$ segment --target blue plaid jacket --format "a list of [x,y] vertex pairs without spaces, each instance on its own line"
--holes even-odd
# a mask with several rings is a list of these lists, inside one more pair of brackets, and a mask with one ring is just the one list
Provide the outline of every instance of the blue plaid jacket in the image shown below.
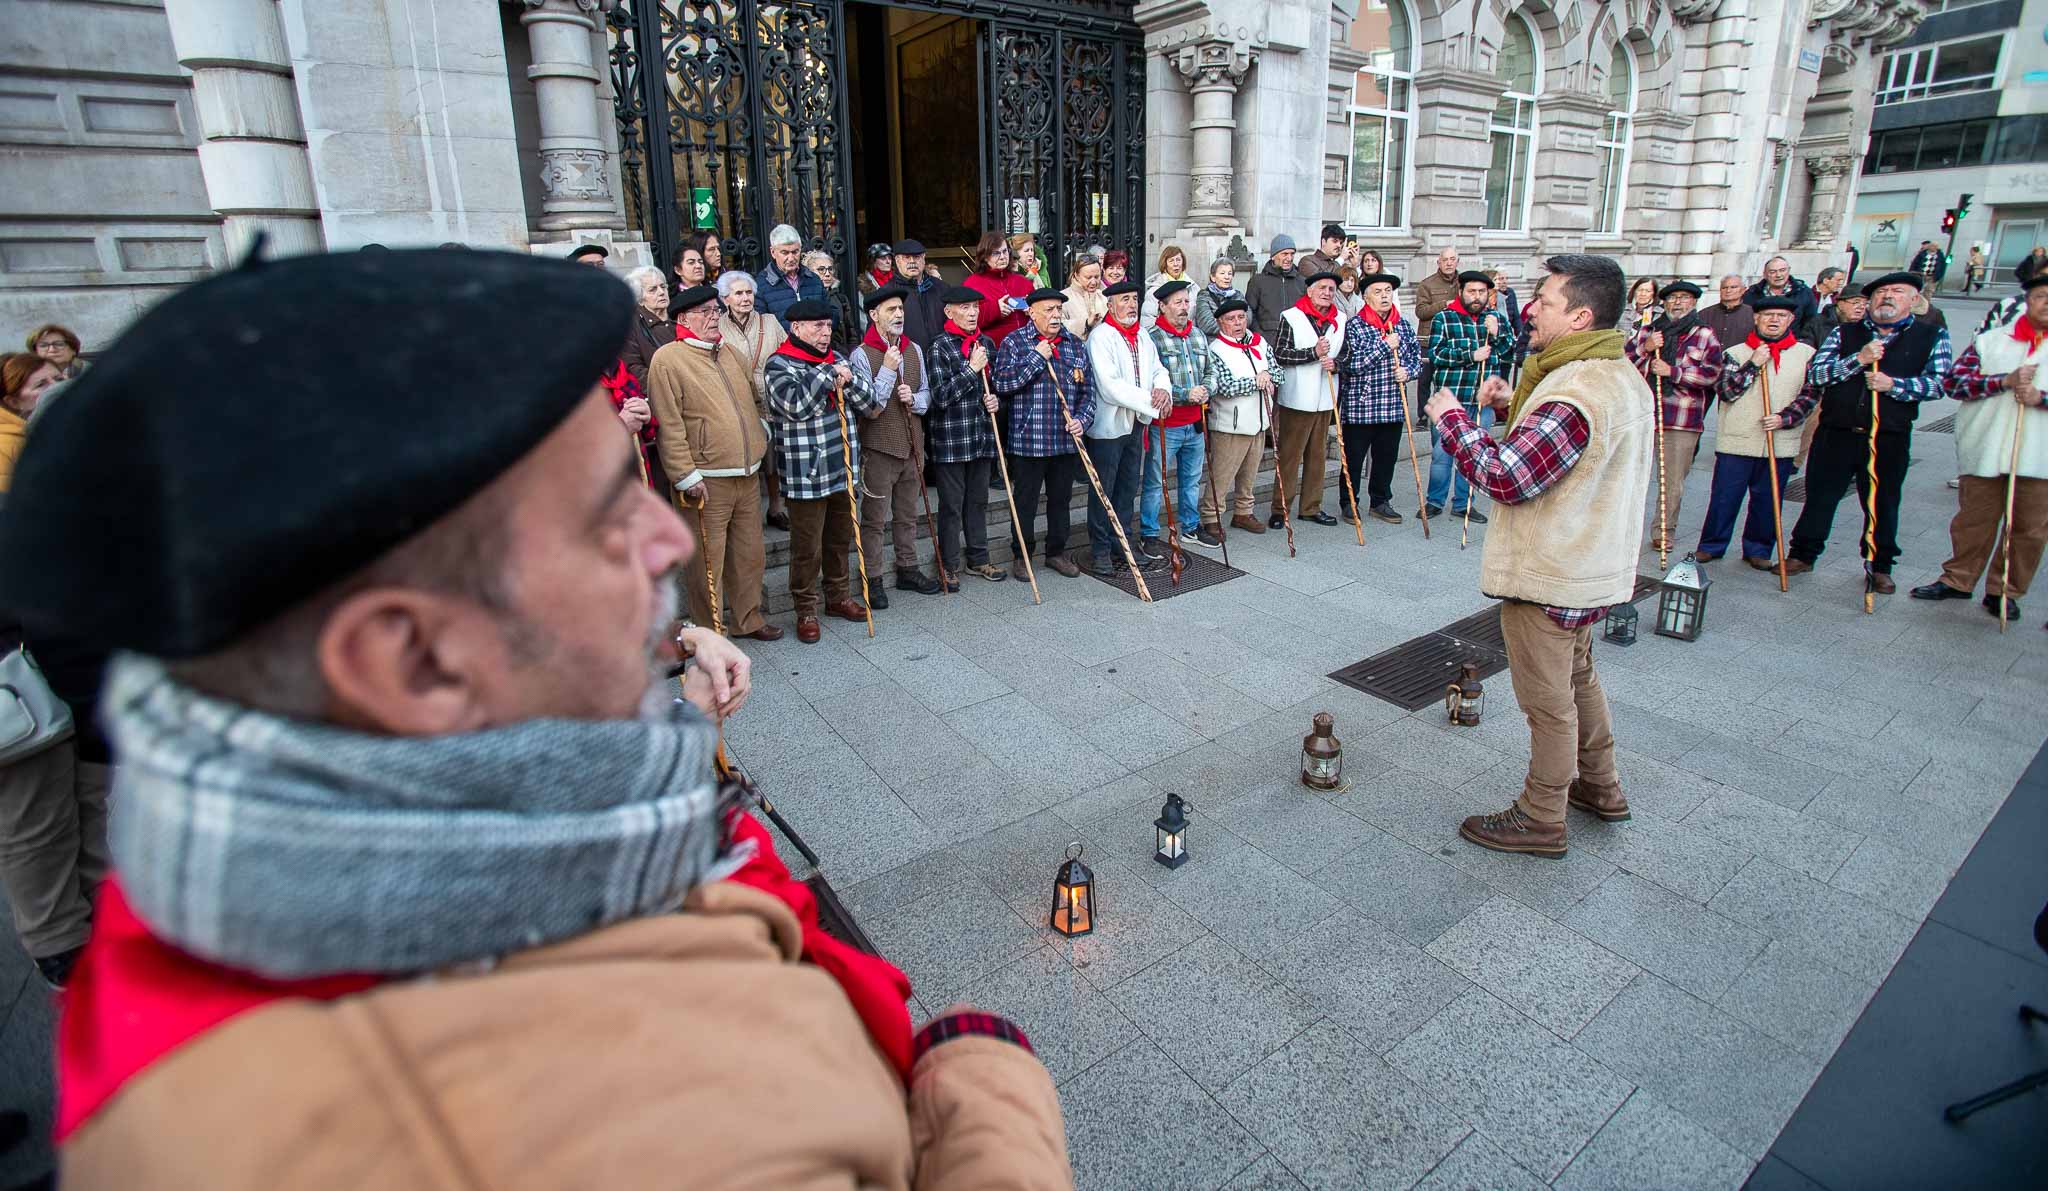
[[[1432,365],[1432,388],[1448,388],[1470,412],[1476,408],[1478,388],[1486,374],[1507,378],[1513,361],[1516,338],[1506,315],[1494,310],[1498,334],[1489,339],[1484,332],[1484,314],[1476,321],[1457,304],[1435,315],[1432,323],[1430,357]],[[1475,362],[1472,355],[1484,345],[1493,349],[1485,362]]]
[[1061,408],[1048,367],[1058,370],[1058,387],[1084,432],[1093,422],[1095,414],[1094,380],[1084,343],[1062,327],[1058,329],[1054,359],[1048,364],[1034,350],[1039,335],[1029,323],[1006,336],[996,352],[990,368],[992,387],[1000,395],[1010,398],[1008,448],[1014,456],[1043,457],[1078,453],[1074,442],[1064,428]]
[[[935,463],[961,463],[996,456],[995,432],[983,404],[984,391],[981,377],[969,368],[963,352],[963,339],[943,330],[935,336],[925,358],[931,400],[926,422],[927,448]],[[976,335],[993,357],[995,347],[985,336]]]
[[[821,499],[847,490],[847,459],[849,446],[855,482],[859,477],[860,445],[857,413],[875,413],[887,402],[874,394],[858,369],[843,389],[849,410],[844,421],[851,440],[842,434],[841,416],[833,391],[835,379],[832,365],[813,365],[778,353],[767,360],[764,385],[771,435],[786,498],[798,500]],[[832,364],[845,362],[835,355]]]
[[1406,386],[1397,379],[1396,366],[1406,369],[1411,379],[1420,375],[1421,353],[1411,322],[1404,317],[1395,320],[1398,347],[1390,350],[1380,332],[1355,315],[1346,322],[1345,349],[1338,362],[1340,421],[1347,424],[1372,424],[1402,421]]

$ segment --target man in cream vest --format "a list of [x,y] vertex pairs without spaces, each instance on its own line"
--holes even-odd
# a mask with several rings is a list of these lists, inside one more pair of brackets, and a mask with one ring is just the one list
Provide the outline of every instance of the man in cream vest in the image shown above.
[[1505,811],[1465,819],[1460,835],[1488,849],[1555,858],[1565,855],[1567,804],[1611,822],[1631,817],[1616,771],[1608,705],[1591,660],[1592,628],[1611,606],[1630,601],[1642,535],[1640,514],[1652,473],[1654,398],[1641,376],[1626,360],[1619,322],[1625,277],[1611,258],[1574,254],[1554,257],[1526,312],[1531,353],[1517,388],[1491,376],[1480,388],[1480,402],[1506,408],[1506,438],[1497,444],[1448,389],[1439,389],[1424,409],[1460,472],[1499,506],[1485,543],[1480,587],[1502,601],[1502,622],[1513,688],[1530,725],[1532,754],[1522,793]]
[[1273,417],[1276,442],[1276,472],[1283,482],[1275,485],[1268,525],[1278,529],[1285,523],[1283,493],[1295,498],[1299,519],[1325,526],[1337,526],[1337,519],[1321,510],[1326,474],[1329,429],[1334,415],[1334,375],[1345,346],[1344,315],[1334,304],[1339,275],[1325,271],[1308,278],[1306,293],[1282,314],[1272,353],[1280,371],[1277,404]]
[[[2048,272],[2026,282],[2024,310],[2017,319],[1985,330],[1963,354],[1945,381],[1945,395],[1962,402],[1954,427],[1960,473],[1959,510],[1951,525],[1953,554],[1937,581],[1911,591],[1915,599],[1961,599],[1970,597],[1979,576],[1989,569],[1983,605],[1995,616],[2002,598],[2007,619],[2019,615],[2018,597],[2027,592],[2048,538],[2048,413],[2044,413],[2041,368],[2048,360]],[[2009,474],[2014,476],[2011,523],[1999,542]],[[2011,550],[2009,565],[2002,555]],[[2017,443],[2017,467],[2012,466]]]
[[[1797,433],[1774,433],[1800,424],[1818,401],[1818,393],[1805,384],[1806,370],[1816,349],[1794,337],[1797,302],[1783,295],[1758,298],[1753,329],[1745,340],[1725,348],[1725,367],[1717,379],[1718,397],[1725,407],[1721,415],[1707,516],[1694,557],[1701,562],[1715,561],[1726,553],[1746,496],[1749,511],[1742,533],[1743,559],[1754,570],[1773,568],[1780,522],[1770,502],[1789,479],[1801,440]],[[1773,432],[1767,448],[1766,429]],[[1775,484],[1769,469],[1777,469]]]

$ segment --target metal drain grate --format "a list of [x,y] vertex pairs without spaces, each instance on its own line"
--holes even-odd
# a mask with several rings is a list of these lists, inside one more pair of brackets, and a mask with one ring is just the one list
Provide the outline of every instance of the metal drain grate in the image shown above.
[[1956,426],[1956,415],[1949,415],[1932,421],[1918,425],[1916,429],[1924,432],[1953,434]]
[[[1243,576],[1248,572],[1223,565],[1219,560],[1193,548],[1183,547],[1185,564],[1179,585],[1171,583],[1169,568],[1164,567],[1144,574],[1148,592],[1154,602],[1213,586]],[[1087,551],[1086,547],[1070,553],[1069,557],[1083,568],[1083,572],[1135,598],[1139,595],[1136,586],[1119,550],[1116,569],[1106,576],[1096,575],[1086,568]]]
[[1785,502],[1803,502],[1806,495],[1806,479],[1803,475],[1792,479],[1783,490],[1782,497]]

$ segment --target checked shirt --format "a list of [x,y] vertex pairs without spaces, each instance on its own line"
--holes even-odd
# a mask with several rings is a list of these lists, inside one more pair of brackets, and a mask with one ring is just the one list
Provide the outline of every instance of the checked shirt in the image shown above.
[[[933,338],[930,351],[926,353],[927,376],[931,398],[927,421],[927,450],[935,463],[960,463],[995,457],[997,452],[994,429],[983,405],[984,391],[981,376],[970,369],[962,351],[963,339],[949,332],[941,332]],[[994,345],[981,335],[980,340],[993,358]]]
[[1348,425],[1402,422],[1405,386],[1397,377],[1396,366],[1404,368],[1412,379],[1421,372],[1421,351],[1412,326],[1404,317],[1395,322],[1398,347],[1389,349],[1381,333],[1356,315],[1348,320],[1345,330],[1345,349],[1338,364],[1340,421]]
[[1206,387],[1209,358],[1209,338],[1190,322],[1189,335],[1182,337],[1173,335],[1154,326],[1146,328],[1170,377],[1172,395],[1175,405],[1193,404],[1186,395],[1196,386]]
[[1084,431],[1093,423],[1096,409],[1092,369],[1083,342],[1061,327],[1057,332],[1052,362],[1043,361],[1034,349],[1038,341],[1037,330],[1029,323],[1005,336],[989,368],[994,391],[1010,399],[1008,449],[1015,455],[1035,458],[1079,453],[1063,423],[1061,407],[1049,368],[1058,369],[1057,387]]
[[[1547,402],[1529,413],[1498,443],[1462,409],[1449,410],[1438,424],[1440,435],[1458,468],[1469,481],[1502,505],[1528,502],[1555,485],[1577,464],[1590,438],[1590,427],[1584,416],[1565,402]],[[1572,609],[1545,605],[1542,610],[1561,628],[1575,629],[1598,622],[1606,615],[1607,608]]]
[[[850,444],[843,437],[839,402],[833,391],[835,377],[832,365],[813,365],[782,355],[772,355],[765,366],[765,388],[771,432],[786,498],[813,501],[847,490],[847,459],[849,445],[855,481],[859,479],[860,444],[856,413],[878,413],[886,402],[874,394],[858,369],[844,388]],[[842,362],[835,354],[833,364]]]
[[[1912,376],[1893,376],[1894,387],[1885,395],[1897,401],[1930,401],[1943,397],[1943,379],[1952,369],[1954,364],[1952,342],[1946,330],[1942,328],[1938,333],[1927,362],[1919,374]],[[1825,388],[1865,370],[1854,352],[1844,357],[1840,352],[1840,328],[1836,328],[1823,342],[1808,367],[1808,382],[1817,388]],[[1866,318],[1865,325],[1871,327],[1878,342],[1886,342],[1913,324],[1915,318],[1910,315],[1890,327],[1882,327]]]
[[[1507,378],[1511,366],[1516,340],[1505,316],[1496,312],[1497,334],[1489,338],[1485,335],[1484,318],[1474,319],[1456,304],[1435,315],[1431,329],[1430,361],[1432,365],[1431,384],[1433,388],[1447,388],[1457,397],[1468,413],[1476,411],[1478,389],[1484,377],[1490,375]],[[1474,354],[1482,347],[1491,347],[1490,355],[1483,361],[1474,361]]]
[[1660,355],[1643,349],[1646,332],[1640,324],[1631,327],[1625,351],[1654,392],[1661,390],[1664,429],[1703,433],[1706,417],[1717,391],[1725,363],[1723,347],[1712,328],[1696,323],[1678,343],[1672,375],[1663,377],[1653,375],[1650,363]]

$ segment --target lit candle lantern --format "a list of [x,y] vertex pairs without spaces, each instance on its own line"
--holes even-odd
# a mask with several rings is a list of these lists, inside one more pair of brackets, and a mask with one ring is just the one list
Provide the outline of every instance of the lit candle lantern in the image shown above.
[[1160,817],[1155,821],[1156,841],[1155,861],[1168,868],[1177,868],[1187,861],[1186,837],[1188,828],[1186,813],[1192,807],[1177,794],[1169,793]]
[[1074,842],[1066,850],[1066,859],[1057,872],[1050,926],[1058,933],[1071,937],[1089,934],[1093,929],[1092,872],[1079,859],[1084,850],[1082,843]]

